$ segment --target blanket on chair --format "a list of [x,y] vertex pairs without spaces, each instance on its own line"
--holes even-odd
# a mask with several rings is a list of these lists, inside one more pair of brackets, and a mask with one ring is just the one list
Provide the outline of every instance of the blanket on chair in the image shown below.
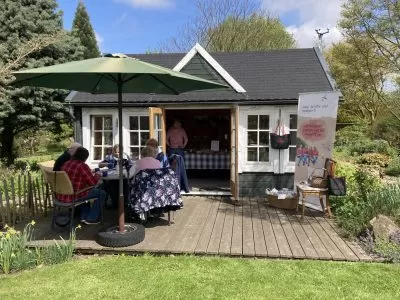
[[174,172],[171,168],[163,168],[159,169],[149,169],[138,172],[134,177],[129,201],[128,205],[135,214],[145,213],[155,208],[160,209],[163,211],[167,211],[180,209],[182,205],[182,200],[180,194],[180,190],[177,178]]

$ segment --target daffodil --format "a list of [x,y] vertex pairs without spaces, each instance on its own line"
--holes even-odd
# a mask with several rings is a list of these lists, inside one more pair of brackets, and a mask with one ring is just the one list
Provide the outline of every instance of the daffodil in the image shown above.
[[30,223],[33,227],[36,223],[33,219]]
[[6,224],[5,223],[4,229],[6,229],[10,227]]
[[5,236],[8,241],[11,237],[10,233],[8,231]]
[[83,227],[79,224],[76,228],[77,229],[81,229]]
[[8,232],[12,235],[16,234],[17,233],[15,229],[14,228],[10,228]]
[[11,255],[12,258],[17,256],[13,253]]

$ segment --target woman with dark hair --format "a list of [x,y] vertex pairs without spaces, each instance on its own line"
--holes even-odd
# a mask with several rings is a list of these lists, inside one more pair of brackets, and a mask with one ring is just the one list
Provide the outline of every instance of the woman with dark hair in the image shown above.
[[[104,202],[106,197],[105,191],[95,187],[101,178],[101,173],[97,171],[94,175],[89,167],[85,162],[89,156],[88,150],[80,146],[76,151],[73,157],[62,166],[61,170],[66,172],[72,183],[74,191],[79,191],[89,187],[93,187],[77,195],[77,201],[82,201],[96,198],[96,199],[91,207],[90,203],[82,204],[80,212],[81,214],[81,222],[85,224],[98,224],[100,215],[101,206]],[[56,197],[63,202],[72,202],[74,195],[64,195],[60,194]]]

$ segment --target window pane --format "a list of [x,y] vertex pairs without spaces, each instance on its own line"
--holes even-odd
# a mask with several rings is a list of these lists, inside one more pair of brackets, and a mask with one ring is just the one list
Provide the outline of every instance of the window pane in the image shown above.
[[139,141],[138,134],[137,132],[131,132],[130,135],[130,144],[133,145],[139,145]]
[[102,132],[94,132],[94,145],[102,145]]
[[162,138],[162,131],[156,131],[155,134],[156,136],[155,137],[157,140],[160,146],[161,144],[161,147],[163,143]]
[[108,117],[104,117],[104,130],[112,130],[112,117],[110,116],[106,116]]
[[256,115],[249,115],[248,118],[248,129],[257,129],[258,127],[258,116]]
[[113,144],[113,136],[112,132],[105,132],[104,135],[104,145],[107,145],[112,146]]
[[269,161],[269,148],[263,147],[261,148],[259,148],[259,161],[263,161],[265,162]]
[[95,116],[93,116],[94,120],[94,130],[101,130],[103,129],[102,124],[103,117]]
[[147,143],[146,142],[149,138],[149,132],[141,132],[141,146],[143,146]]
[[289,150],[289,161],[295,161],[296,157],[296,147],[290,147]]
[[130,130],[138,130],[139,128],[138,121],[138,117],[131,116],[129,120],[130,124]]
[[261,115],[259,116],[260,118],[260,122],[259,129],[269,129],[269,116],[267,115]]
[[96,160],[101,160],[103,159],[102,154],[102,147],[93,147],[93,159]]
[[261,145],[268,146],[269,144],[269,131],[261,131],[263,132],[259,132],[259,139],[260,137],[259,145]]
[[140,129],[143,130],[149,130],[149,117],[147,116],[141,116],[140,119]]
[[259,133],[255,132],[248,132],[248,145],[257,145],[258,143],[257,134]]
[[133,160],[135,160],[139,159],[139,151],[140,153],[139,149],[140,151],[139,147],[131,147],[131,151],[130,156]]
[[248,161],[257,161],[257,148],[248,148]]
[[290,124],[290,129],[297,129],[297,114],[291,114],[290,117],[290,121],[289,124],[290,122],[289,126]]
[[290,134],[290,144],[292,145],[296,145],[296,140],[297,132],[295,131],[291,131]]

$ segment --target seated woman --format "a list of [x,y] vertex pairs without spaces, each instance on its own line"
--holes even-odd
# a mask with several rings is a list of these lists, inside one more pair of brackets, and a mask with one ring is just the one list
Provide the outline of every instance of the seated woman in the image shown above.
[[[116,168],[118,161],[120,157],[119,145],[117,144],[111,149],[112,148],[107,149],[107,153],[103,161],[98,164],[100,168],[104,167],[108,167],[110,169]],[[132,166],[132,162],[128,155],[125,152],[122,157],[125,162],[127,168],[131,167]]]
[[[81,205],[81,222],[87,224],[97,224],[99,221],[101,209],[106,197],[106,192],[96,187],[101,177],[99,171],[93,175],[89,167],[85,162],[89,156],[88,150],[80,146],[76,151],[72,159],[65,162],[61,169],[61,170],[66,172],[72,183],[74,191],[79,191],[91,187],[93,187],[77,195],[78,199],[75,201],[81,201],[96,198],[92,206],[88,203]],[[74,197],[73,195],[66,195],[58,194],[57,197],[59,201],[66,202],[72,202]]]
[[162,152],[157,140],[153,138],[152,138],[148,140],[147,139],[146,146],[151,147],[153,147],[156,151],[156,156],[155,158],[161,162],[161,166],[162,168],[166,168],[170,166],[169,164],[168,157]]
[[141,154],[141,159],[139,159],[136,163],[135,174],[142,170],[149,169],[157,169],[161,168],[161,164],[160,161],[155,158],[156,154],[156,150],[152,147],[147,146],[142,149]]

